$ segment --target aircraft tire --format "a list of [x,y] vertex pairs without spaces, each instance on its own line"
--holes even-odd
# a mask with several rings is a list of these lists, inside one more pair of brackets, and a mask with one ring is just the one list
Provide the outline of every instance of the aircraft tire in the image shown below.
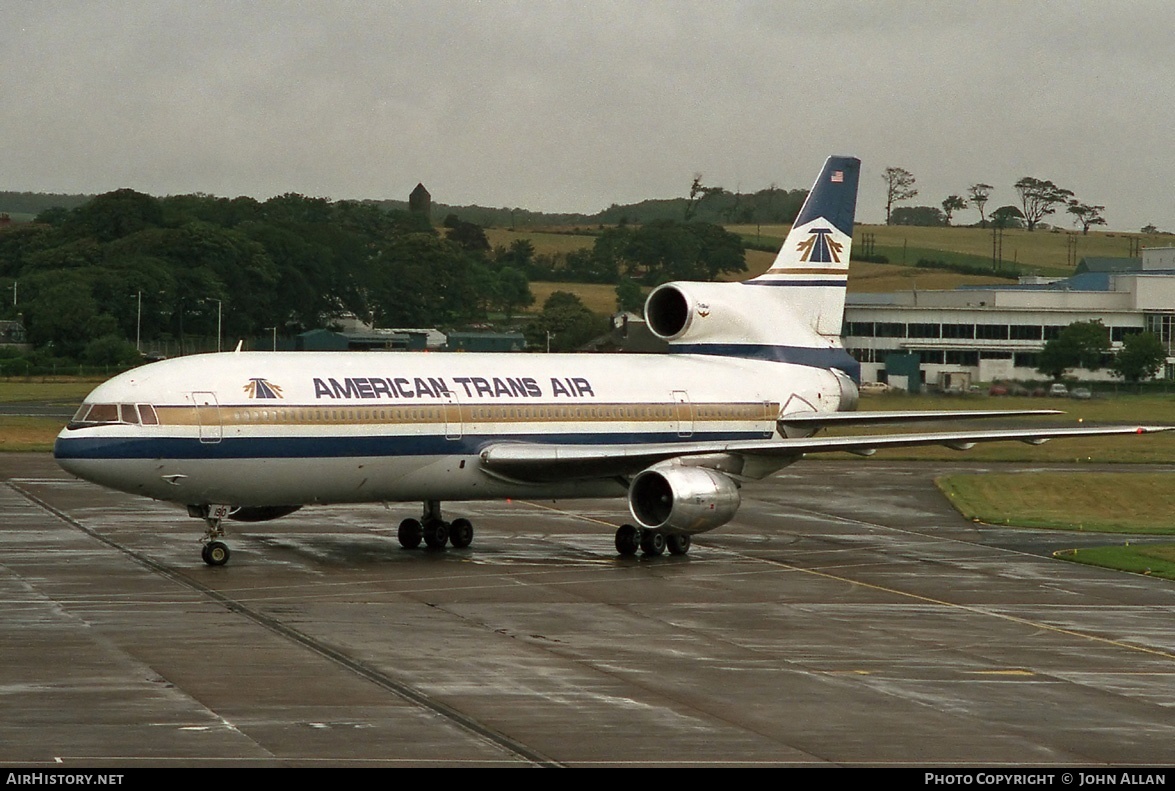
[[657,530],[644,530],[641,536],[640,543],[642,552],[646,555],[653,557],[661,555],[665,551],[666,545],[665,534]]
[[625,524],[617,529],[615,539],[615,544],[617,552],[623,556],[634,556],[640,547],[641,541],[641,530],[630,524]]
[[227,545],[220,541],[213,541],[204,546],[202,551],[202,555],[204,562],[211,566],[224,566],[228,561],[231,554]]
[[671,555],[684,555],[688,553],[691,545],[691,537],[687,534],[682,534],[678,533],[667,536],[666,541],[666,547]]
[[423,539],[426,546],[432,550],[443,550],[448,542],[449,536],[449,524],[442,521],[436,520],[423,525]]
[[449,541],[454,548],[466,548],[472,543],[474,535],[474,529],[472,523],[467,519],[459,518],[454,520],[449,526]]
[[424,529],[419,520],[413,519],[405,519],[401,524],[396,536],[400,541],[400,545],[406,549],[416,549],[424,538]]

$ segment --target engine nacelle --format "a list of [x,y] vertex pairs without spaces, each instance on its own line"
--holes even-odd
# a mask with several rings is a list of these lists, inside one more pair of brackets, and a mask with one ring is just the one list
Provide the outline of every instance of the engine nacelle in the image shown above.
[[670,532],[693,534],[709,531],[726,523],[734,517],[741,502],[738,488],[732,479],[721,473],[707,468],[672,465],[657,465],[641,472],[633,480],[629,490],[629,503],[632,516],[642,527]]
[[812,334],[789,311],[788,305],[780,303],[772,288],[758,288],[736,283],[670,282],[653,289],[646,301],[645,312],[648,328],[659,338],[674,343],[787,343],[813,339]]
[[302,505],[292,505],[290,506],[266,506],[240,507],[232,509],[229,513],[228,518],[235,521],[246,522],[261,522],[276,519],[290,514],[300,509]]

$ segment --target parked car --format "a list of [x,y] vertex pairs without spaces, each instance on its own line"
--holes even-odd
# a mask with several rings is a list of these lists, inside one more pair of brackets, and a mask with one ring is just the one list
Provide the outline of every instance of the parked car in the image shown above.
[[1069,393],[1067,386],[1062,383],[1054,383],[1049,388],[1048,395],[1054,397],[1067,397]]
[[989,390],[989,396],[1004,396],[1008,395],[1009,391],[1005,385],[996,383],[992,385]]
[[1071,398],[1075,399],[1086,400],[1092,398],[1092,393],[1090,389],[1085,387],[1076,387],[1071,393]]
[[885,393],[895,389],[887,383],[874,381],[876,382],[866,382],[862,383],[859,389],[859,392],[864,393]]

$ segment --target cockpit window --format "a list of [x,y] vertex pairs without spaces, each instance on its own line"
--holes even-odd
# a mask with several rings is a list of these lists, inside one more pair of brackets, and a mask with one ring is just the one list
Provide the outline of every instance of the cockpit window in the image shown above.
[[82,404],[68,425],[67,429],[75,429],[106,425],[159,425],[158,416],[153,406],[146,404]]
[[93,404],[87,415],[83,418],[83,422],[95,424],[102,423],[115,423],[119,422],[118,406],[115,404]]

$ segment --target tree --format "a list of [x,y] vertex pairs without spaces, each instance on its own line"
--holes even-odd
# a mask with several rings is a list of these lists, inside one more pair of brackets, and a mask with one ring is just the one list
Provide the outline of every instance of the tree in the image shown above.
[[498,305],[505,314],[508,321],[513,318],[514,314],[518,309],[528,307],[534,303],[535,299],[530,289],[529,282],[525,274],[519,269],[509,266],[504,266],[498,271],[496,279],[496,289],[499,300]]
[[967,204],[964,198],[958,195],[951,195],[942,201],[943,214],[945,215],[945,224],[950,226],[954,212],[965,209]]
[[980,211],[981,217],[981,227],[986,227],[986,217],[984,212],[984,208],[989,199],[990,193],[994,187],[990,185],[982,183],[973,184],[968,190],[969,200]]
[[467,250],[472,251],[489,251],[491,247],[482,227],[474,223],[462,221],[454,214],[449,214],[442,223],[447,229],[446,238],[457,243]]
[[998,228],[1018,228],[1023,227],[1024,214],[1016,207],[1011,205],[1007,205],[997,209],[991,213],[991,218],[992,224]]
[[918,192],[914,187],[915,181],[913,174],[903,168],[889,167],[883,171],[883,178],[887,187],[886,212],[886,225],[890,224],[892,207],[895,202],[912,199],[917,196]]
[[1051,181],[1026,176],[1017,181],[1014,186],[1020,198],[1024,218],[1029,232],[1033,231],[1042,218],[1055,213],[1055,205],[1066,203],[1073,195],[1072,191],[1060,188]]
[[695,173],[684,214],[684,219],[687,223],[692,219],[696,213],[698,207],[701,202],[712,195],[716,196],[725,194],[726,190],[719,186],[706,186],[702,184],[702,173]]
[[637,282],[629,278],[623,278],[616,287],[617,310],[622,311],[627,311],[640,314],[645,301],[645,293]]
[[1122,347],[1115,356],[1110,368],[1114,374],[1128,382],[1136,383],[1155,377],[1166,362],[1167,350],[1157,336],[1151,331],[1127,335],[1124,339]]
[[947,225],[946,217],[938,207],[928,206],[896,207],[892,213],[890,224],[896,226],[903,225],[908,226],[941,227]]
[[615,273],[609,280],[600,279],[596,282],[616,282],[620,273],[648,285],[654,285],[671,280],[711,280],[724,273],[745,271],[745,248],[740,237],[719,226],[701,222],[680,223],[672,220],[655,220],[635,229],[630,227],[609,229],[598,236],[593,246],[593,265],[603,275]]
[[1102,215],[1105,206],[1094,206],[1083,204],[1074,199],[1069,201],[1067,212],[1074,215],[1074,225],[1081,225],[1083,235],[1087,234],[1090,227],[1094,225],[1106,225],[1106,221]]
[[541,313],[526,329],[527,341],[536,348],[546,348],[549,341],[551,351],[573,351],[608,331],[609,322],[607,317],[595,314],[585,306],[578,296],[569,292],[555,291],[545,300]]
[[1098,320],[1084,322],[1073,322],[1063,329],[1057,337],[1049,340],[1038,357],[1038,371],[1056,380],[1061,379],[1068,370],[1078,368],[1094,371],[1101,369],[1103,358],[1110,348],[1110,339],[1109,330]]

